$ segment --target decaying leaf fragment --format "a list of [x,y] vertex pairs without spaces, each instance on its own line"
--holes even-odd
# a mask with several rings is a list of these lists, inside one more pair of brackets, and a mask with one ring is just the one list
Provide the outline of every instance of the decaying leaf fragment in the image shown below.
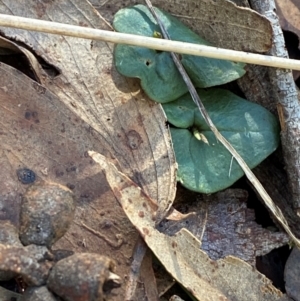
[[280,291],[276,289],[266,277],[254,270],[251,266],[237,258],[230,256],[224,258],[217,261],[210,260],[206,253],[200,250],[200,242],[187,230],[183,229],[173,236],[168,236],[155,229],[155,205],[151,199],[135,184],[127,177],[118,171],[116,167],[103,156],[90,150],[89,154],[104,170],[109,184],[116,197],[121,204],[127,216],[142,235],[146,243],[172,276],[188,290],[192,294],[201,301],[230,300],[248,301],[265,300],[275,301],[280,299],[283,295]]
[[[185,197],[183,192],[183,197],[182,204],[177,204],[176,209],[182,212],[195,212],[178,222],[168,221],[164,221],[160,230],[166,234],[170,235],[174,234],[184,227],[188,229],[191,233],[201,241],[201,249],[205,251],[211,259],[217,260],[228,255],[235,256],[255,266],[257,256],[261,256],[268,253],[272,250],[287,244],[289,240],[288,234],[281,232],[275,232],[264,228],[255,222],[255,214],[253,209],[247,208],[247,201],[248,195],[247,191],[239,189],[228,189],[211,195],[197,195],[194,200],[192,196]],[[190,197],[188,204],[188,209],[185,200]]]
[[[177,1],[171,0],[152,0],[153,5],[170,13],[181,20],[187,26],[205,39],[216,46],[238,50],[254,52],[265,52],[271,47],[272,29],[268,20],[256,12],[252,10],[236,6],[232,1],[224,0],[212,1],[214,0],[200,0],[202,1],[186,0]],[[112,0],[99,3],[99,0],[91,0],[92,4],[99,10],[99,12],[109,20],[112,20],[113,15],[120,9],[138,4],[145,4],[145,0],[124,0],[126,1]]]

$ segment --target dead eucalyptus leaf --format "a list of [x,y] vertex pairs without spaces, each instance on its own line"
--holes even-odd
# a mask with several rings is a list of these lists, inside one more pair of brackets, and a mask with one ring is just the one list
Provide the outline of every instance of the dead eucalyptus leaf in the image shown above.
[[[140,91],[136,81],[131,81],[118,74],[113,65],[112,46],[104,42],[87,40],[13,29],[3,28],[3,33],[8,37],[24,43],[51,66],[55,67],[60,72],[58,77],[49,76],[46,71],[39,66],[33,66],[40,82],[48,89],[59,97],[62,102],[82,120],[86,122],[101,141],[103,153],[116,158],[123,171],[141,186],[151,196],[158,201],[160,209],[158,215],[163,216],[172,203],[176,193],[175,160],[168,130],[165,126],[165,117],[159,104],[154,104]],[[110,28],[88,2],[79,0],[57,1],[46,2],[36,5],[36,1],[30,0],[25,7],[22,0],[18,0],[13,3],[5,4],[0,1],[0,13],[4,13],[54,21],[109,30]]]
[[[119,264],[118,273],[125,276],[129,273],[133,248],[139,234],[130,223],[105,182],[102,174],[87,155],[87,149],[94,149],[116,160],[119,166],[150,194],[155,199],[159,201],[162,216],[172,203],[176,192],[176,182],[175,175],[176,167],[168,129],[165,124],[165,117],[160,106],[152,103],[139,89],[137,82],[125,79],[115,71],[112,61],[112,46],[105,43],[3,28],[1,32],[23,44],[34,53],[23,51],[27,56],[38,80],[43,86],[31,81],[19,72],[6,66],[0,71],[1,107],[0,119],[4,129],[1,133],[6,139],[1,145],[0,175],[6,180],[0,184],[2,189],[0,199],[1,204],[6,210],[2,215],[18,224],[20,200],[25,188],[16,178],[16,168],[27,167],[34,171],[38,178],[55,182],[65,185],[72,189],[77,199],[77,206],[75,221],[65,236],[56,244],[54,248],[70,249],[76,252],[95,252],[112,257]],[[109,29],[107,24],[88,2],[79,0],[42,2],[37,5],[36,1],[28,1],[25,6],[22,0],[12,3],[0,2],[0,12],[10,14],[98,28]],[[119,291],[116,300],[124,300],[125,283]]]
[[[244,51],[257,52],[265,52],[271,47],[272,29],[268,20],[254,11],[247,8],[240,8],[230,1],[224,0],[212,1],[214,0],[202,0],[200,1],[186,0],[179,1],[169,0],[164,1],[160,0],[153,0],[152,4],[157,7],[168,12],[177,17],[184,23],[203,38],[211,43],[215,46],[220,47]],[[134,5],[139,3],[144,4],[143,0],[127,0],[123,1],[113,0],[109,1],[97,0],[90,1],[98,10],[101,14],[109,20],[112,20],[113,15],[121,8]]]
[[[46,89],[11,67],[0,64],[0,107],[0,121],[2,126],[1,135],[3,137],[0,149],[1,153],[0,157],[1,175],[6,180],[0,182],[0,193],[1,219],[9,219],[14,225],[19,225],[19,214],[21,198],[27,187],[18,181],[16,170],[21,167],[27,167],[34,171],[39,179],[56,182],[67,186],[73,190],[77,205],[75,217],[75,221],[65,236],[57,242],[55,248],[70,249],[76,252],[93,252],[109,256],[119,263],[118,274],[123,275],[129,274],[130,260],[135,242],[138,237],[138,233],[128,220],[111,191],[105,180],[101,171],[87,155],[87,150],[92,148],[101,151],[105,151],[97,134],[87,124],[71,111],[54,95]],[[116,300],[124,301],[122,286]]]
[[118,169],[103,156],[90,150],[89,154],[100,166],[105,172],[107,181],[130,221],[138,230],[143,237],[146,243],[171,275],[189,291],[194,296],[200,300],[206,301],[225,300],[253,301],[260,300],[280,300],[284,295],[272,285],[270,280],[255,270],[248,264],[235,257],[229,256],[216,261],[209,259],[206,253],[199,249],[200,243],[188,230],[183,229],[172,236],[168,236],[155,229],[154,212],[155,208],[149,197],[134,183],[126,176],[117,170]]

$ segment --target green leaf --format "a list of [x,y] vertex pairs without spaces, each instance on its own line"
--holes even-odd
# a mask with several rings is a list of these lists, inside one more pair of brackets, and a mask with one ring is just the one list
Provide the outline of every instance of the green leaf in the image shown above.
[[[122,74],[128,77],[135,77],[140,78],[142,87],[149,97],[155,101],[163,103],[172,101],[185,94],[188,90],[169,53],[157,51],[145,48],[118,44],[115,48],[114,53],[114,59],[117,70]],[[244,64],[221,60],[187,55],[181,55],[181,61],[196,87],[203,88],[223,84],[234,80],[244,75]],[[113,25],[116,31],[152,37],[158,37],[160,30],[153,18],[147,7],[143,5],[136,5],[136,6],[123,9],[118,11],[114,18]],[[210,45],[178,20],[167,13],[157,9],[158,14],[165,26],[172,40],[188,42],[197,44]]]
[[[178,179],[187,189],[205,193],[212,193],[226,188],[230,186],[244,174],[237,162],[233,159],[231,155],[220,142],[218,142],[214,135],[206,124],[198,109],[191,99],[190,95],[186,94],[175,101],[164,105],[163,106],[169,122],[180,129],[176,128],[171,128],[171,133],[177,162],[179,167],[178,172]],[[279,125],[277,120],[269,111],[258,105],[245,100],[228,91],[220,89],[210,89],[209,91],[199,90],[198,93],[209,115],[216,126],[223,136],[227,139],[246,162],[250,168],[254,168],[277,148],[279,141]]]

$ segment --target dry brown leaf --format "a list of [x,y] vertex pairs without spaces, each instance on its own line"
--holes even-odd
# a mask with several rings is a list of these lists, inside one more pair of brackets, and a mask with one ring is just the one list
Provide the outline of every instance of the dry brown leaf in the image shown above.
[[300,2],[296,0],[275,0],[276,4],[277,12],[278,15],[280,20],[280,24],[283,30],[294,32],[298,37],[300,40]]
[[[2,64],[0,70],[1,83],[0,88],[0,120],[2,128],[1,133],[2,137],[0,163],[2,176],[6,180],[1,182],[0,191],[1,219],[8,219],[17,225],[19,216],[19,208],[22,195],[26,189],[26,185],[22,185],[18,180],[16,170],[21,167],[27,167],[34,171],[39,179],[55,181],[73,188],[77,201],[76,222],[72,226],[67,235],[56,245],[77,252],[94,252],[113,257],[119,263],[118,273],[125,276],[128,272],[134,244],[138,234],[127,219],[112,193],[99,169],[87,155],[87,149],[98,149],[102,151],[103,147],[100,140],[87,123],[81,120],[54,95],[47,90],[18,71]],[[124,300],[121,290],[116,300]]]
[[[8,37],[24,43],[51,66],[55,66],[60,75],[53,78],[39,66],[34,66],[39,81],[48,89],[59,97],[62,102],[82,120],[90,126],[90,130],[101,140],[102,149],[101,153],[116,158],[123,171],[141,186],[151,196],[158,201],[160,208],[159,215],[163,216],[165,212],[171,205],[175,196],[176,189],[175,168],[175,159],[171,148],[168,130],[165,125],[165,118],[160,105],[153,103],[140,91],[136,81],[127,79],[119,75],[113,66],[112,57],[112,45],[103,42],[87,40],[5,28],[3,32]],[[0,2],[0,13],[5,13],[78,25],[109,30],[108,26],[88,2],[79,0],[58,1],[44,2],[38,5],[34,0],[28,1],[25,7],[22,0],[11,3]]]
[[168,236],[156,230],[154,218],[155,214],[155,207],[152,202],[142,190],[126,176],[117,170],[118,169],[103,156],[97,153],[90,151],[89,153],[96,162],[102,167],[105,172],[107,180],[112,190],[122,206],[127,216],[143,237],[146,243],[171,275],[180,283],[192,294],[201,301],[230,300],[248,301],[255,300],[280,300],[284,295],[272,285],[271,281],[255,270],[250,265],[235,257],[229,256],[216,261],[211,260],[203,251],[199,249],[200,243],[188,230],[184,229],[181,230],[173,236]]
[[[172,14],[180,19],[184,23],[201,36],[216,46],[225,48],[255,52],[266,52],[271,46],[272,30],[270,24],[267,19],[261,16],[255,12],[248,9],[238,7],[230,1],[224,0],[203,0],[199,1],[189,0],[176,1],[172,0],[152,0],[152,4]],[[101,14],[111,21],[115,13],[121,8],[139,3],[145,4],[144,0],[130,0],[122,1],[114,0],[108,1],[100,0],[92,0],[91,2],[98,10]]]
[[[275,0],[276,4],[277,12],[279,19],[280,25],[285,32],[285,37],[286,45],[290,58],[296,59],[300,59],[299,43],[300,37],[300,1],[290,0]],[[300,71],[293,70],[293,76],[296,81],[300,75]]]
[[[103,183],[103,176],[86,156],[87,149],[94,149],[116,159],[120,167],[160,203],[161,215],[170,207],[176,192],[176,181],[175,176],[176,166],[168,130],[165,124],[165,117],[160,106],[151,102],[139,89],[136,81],[125,79],[115,71],[112,61],[112,46],[105,43],[8,29],[3,29],[7,36],[25,44],[25,48],[13,44],[13,49],[22,51],[29,60],[38,80],[44,87],[32,82],[15,71],[5,67],[2,71],[1,90],[4,109],[0,118],[4,128],[3,134],[9,131],[13,132],[1,146],[1,175],[6,178],[0,199],[5,211],[5,217],[17,224],[19,206],[24,187],[17,181],[16,168],[27,167],[35,171],[38,177],[64,184],[73,190],[77,199],[77,210],[74,224],[65,236],[56,244],[56,248],[72,249],[76,252],[95,252],[110,256],[119,263],[118,273],[125,276],[129,274],[132,252],[138,234],[129,222],[108,187]],[[12,3],[0,2],[0,12],[97,28],[110,29],[107,25],[89,4],[85,0],[44,2],[37,5],[36,1],[29,1],[25,7],[23,0]],[[44,69],[27,49],[31,49],[49,65]],[[125,283],[118,295],[116,300],[124,300]],[[57,97],[47,91],[49,88]],[[7,113],[7,102],[10,114]]]
[[180,222],[166,222],[164,226],[160,230],[169,235],[172,235],[184,227],[193,233],[201,242],[201,249],[207,253],[211,259],[217,260],[228,255],[235,256],[255,266],[256,257],[264,255],[275,249],[287,244],[289,242],[289,238],[287,234],[282,232],[274,232],[267,229],[263,228],[255,222],[255,217],[254,210],[247,208],[247,202],[248,194],[246,191],[238,189],[227,189],[227,190],[207,196],[199,196],[193,201],[189,199],[187,205],[183,204],[175,207],[182,212],[195,212],[195,214],[191,215]]

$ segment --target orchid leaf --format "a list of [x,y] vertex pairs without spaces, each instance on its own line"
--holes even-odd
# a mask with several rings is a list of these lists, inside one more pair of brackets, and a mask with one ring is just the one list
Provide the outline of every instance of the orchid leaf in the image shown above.
[[[149,49],[141,47],[118,44],[115,48],[114,53],[115,64],[118,71],[125,76],[140,78],[142,88],[152,100],[162,103],[170,102],[185,94],[188,90],[169,53]],[[235,63],[228,61],[188,55],[181,55],[181,61],[184,67],[191,78],[195,86],[199,88],[210,87],[227,83],[241,77],[245,72],[243,63]],[[116,30],[120,32],[153,37],[160,37],[160,31],[159,27],[146,6],[142,5],[137,5],[132,7],[122,9],[117,12],[114,18],[113,25]],[[172,40],[180,41],[205,45],[210,45],[204,40],[174,17],[161,10],[157,9],[158,15],[165,26]]]
[[[163,106],[169,122],[177,128],[171,128],[172,139],[177,162],[179,167],[177,176],[179,181],[188,189],[204,193],[212,193],[226,188],[230,186],[244,174],[240,166],[232,157],[232,156],[216,138],[209,128],[189,94],[186,94],[175,101],[164,105]],[[211,89],[207,91],[199,90],[199,95],[207,111],[213,122],[220,132],[232,145],[245,161],[250,168],[254,168],[277,148],[279,141],[279,125],[277,119],[268,111],[264,108],[239,97],[228,91],[220,89]]]

